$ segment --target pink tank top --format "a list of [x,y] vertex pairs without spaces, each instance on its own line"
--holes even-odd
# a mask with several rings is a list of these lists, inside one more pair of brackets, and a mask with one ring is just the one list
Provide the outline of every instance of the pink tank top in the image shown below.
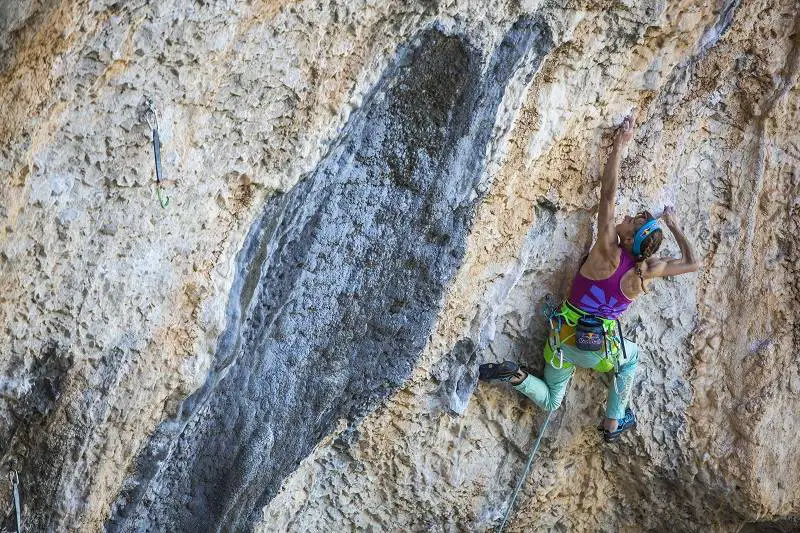
[[570,304],[586,312],[608,319],[616,319],[625,311],[632,301],[623,294],[620,284],[622,277],[635,266],[635,259],[625,250],[621,248],[620,262],[616,270],[610,277],[603,280],[592,280],[582,275],[579,271],[576,275],[573,282],[568,300]]

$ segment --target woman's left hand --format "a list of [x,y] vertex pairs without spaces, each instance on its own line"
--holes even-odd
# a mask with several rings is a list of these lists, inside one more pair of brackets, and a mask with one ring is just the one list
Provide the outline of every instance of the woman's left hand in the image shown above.
[[669,227],[676,225],[678,222],[674,206],[665,206],[664,210],[660,217],[665,223]]

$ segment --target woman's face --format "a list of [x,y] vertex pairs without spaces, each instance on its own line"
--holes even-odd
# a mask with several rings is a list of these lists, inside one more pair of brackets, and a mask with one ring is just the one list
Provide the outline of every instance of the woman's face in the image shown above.
[[651,217],[648,212],[643,211],[633,216],[626,215],[623,219],[622,223],[616,225],[617,233],[621,243],[629,247],[632,244],[634,235],[636,230],[648,221]]

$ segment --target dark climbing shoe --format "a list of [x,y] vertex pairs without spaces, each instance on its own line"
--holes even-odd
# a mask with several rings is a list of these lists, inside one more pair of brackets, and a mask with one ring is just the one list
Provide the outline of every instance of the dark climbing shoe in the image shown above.
[[614,431],[603,430],[603,437],[606,442],[613,442],[619,439],[623,432],[635,428],[637,424],[636,416],[629,407],[626,409],[624,417],[618,420],[618,428]]
[[479,379],[485,381],[502,381],[506,382],[514,378],[517,372],[520,368],[518,364],[512,361],[505,361],[501,363],[488,363],[480,365],[479,370]]

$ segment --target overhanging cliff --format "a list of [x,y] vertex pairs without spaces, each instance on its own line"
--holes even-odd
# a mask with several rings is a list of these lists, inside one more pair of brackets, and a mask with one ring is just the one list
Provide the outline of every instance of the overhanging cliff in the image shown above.
[[[663,280],[633,306],[624,325],[644,353],[633,401],[642,421],[636,434],[609,448],[593,430],[603,405],[605,383],[589,372],[579,373],[553,423],[515,514],[511,530],[792,530],[800,512],[800,449],[790,444],[799,426],[800,369],[792,353],[798,342],[798,250],[790,235],[799,230],[800,18],[796,1],[705,3],[533,3],[160,2],[22,1],[0,7],[0,188],[0,315],[4,325],[0,353],[0,459],[20,471],[28,530],[188,531],[193,530],[489,530],[502,516],[542,413],[507,387],[475,386],[478,363],[509,358],[540,368],[544,322],[539,311],[547,296],[561,297],[592,237],[599,174],[614,125],[634,107],[642,121],[622,167],[620,212],[674,203],[704,263],[700,274]],[[154,196],[150,131],[141,115],[146,96],[156,101],[170,204],[163,210]]]

